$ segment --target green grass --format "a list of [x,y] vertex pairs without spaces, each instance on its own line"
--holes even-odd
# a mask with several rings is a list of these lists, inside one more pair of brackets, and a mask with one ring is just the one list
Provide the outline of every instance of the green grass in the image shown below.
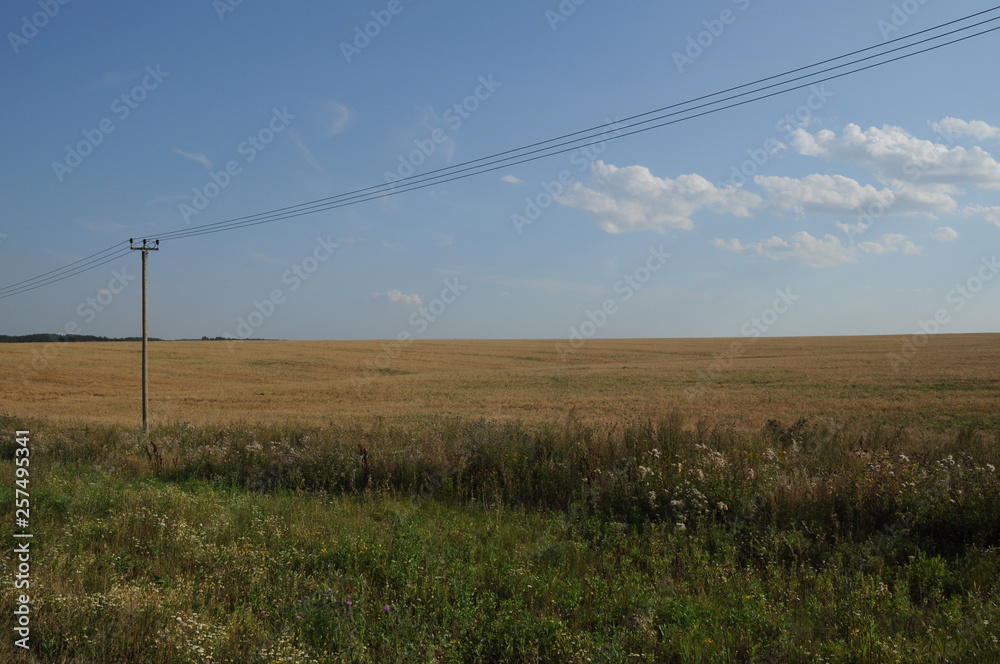
[[[202,429],[180,424],[153,430],[151,448],[132,430],[23,421],[0,416],[1,501],[13,506],[13,430],[32,429],[33,614],[31,662],[660,662],[987,662],[1000,660],[1000,478],[997,474],[1000,439],[997,429],[932,434],[897,428],[773,421],[754,436],[671,418],[598,427],[568,423],[529,426],[457,420],[396,426],[349,427],[251,424]],[[6,583],[0,610],[9,617],[16,600]]]

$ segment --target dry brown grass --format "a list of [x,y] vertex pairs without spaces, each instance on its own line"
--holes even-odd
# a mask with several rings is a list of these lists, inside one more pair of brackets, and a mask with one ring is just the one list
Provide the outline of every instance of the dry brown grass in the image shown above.
[[[704,417],[713,424],[758,430],[768,419],[825,418],[918,426],[939,429],[961,426],[998,427],[1000,335],[937,335],[906,364],[894,371],[887,355],[900,352],[902,337],[795,338],[748,340],[593,340],[561,362],[555,341],[419,341],[389,359],[382,342],[161,342],[150,344],[151,415],[154,424],[175,422],[288,421],[318,424],[368,422],[379,415],[390,421],[422,421],[458,416],[530,423],[563,419],[570,413],[585,422],[606,422],[679,411],[688,418]],[[138,343],[0,344],[0,410],[23,417],[136,425],[140,416]],[[743,343],[739,354],[729,353],[733,341]],[[43,351],[53,356],[45,362],[38,360]]]

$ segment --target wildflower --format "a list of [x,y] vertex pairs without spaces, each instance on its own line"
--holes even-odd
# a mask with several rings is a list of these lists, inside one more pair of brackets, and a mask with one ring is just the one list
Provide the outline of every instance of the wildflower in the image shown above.
[[728,510],[728,505],[727,507],[726,503],[720,501],[720,502],[717,503],[717,509],[720,511],[724,512]]
[[640,472],[640,477],[643,479],[651,472],[649,468],[640,465],[638,468],[639,474]]
[[686,529],[686,525],[682,522],[677,522],[675,525],[675,530],[679,532],[685,531]]
[[385,612],[389,612],[391,609],[391,605],[385,605],[382,610]]
[[655,458],[658,459],[660,458],[661,454],[658,448],[652,448],[649,453]]

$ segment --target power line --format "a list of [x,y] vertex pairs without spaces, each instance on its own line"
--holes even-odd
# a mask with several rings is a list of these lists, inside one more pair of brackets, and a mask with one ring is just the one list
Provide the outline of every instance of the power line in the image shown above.
[[73,266],[106,253],[127,243],[121,242],[96,253],[73,262],[61,268],[55,269],[32,278],[21,281],[0,289],[0,295],[9,290],[22,285],[27,285],[43,278],[49,275],[53,275],[69,268]]
[[[811,68],[862,52],[886,46],[871,47],[736,87],[596,127],[417,175],[344,193],[339,195],[189,229],[168,232],[157,237],[164,241],[192,237],[272,222],[343,207],[450,182],[556,155],[714,113],[821,83],[924,53],[1000,29],[994,28],[835,75],[816,79],[818,75],[870,60],[1000,20],[996,17],[955,30],[846,63],[739,94],[616,128],[614,137],[605,135],[616,125],[663,110],[672,109]],[[808,82],[770,93],[640,129],[635,127],[684,114],[792,83],[804,79]],[[998,7],[923,31],[905,39],[999,9]],[[527,150],[582,133],[589,135],[541,148]]]
[[[325,198],[183,230],[168,232],[156,237],[164,241],[193,237],[269,223],[348,206],[446,183],[534,161],[705,116],[885,65],[1000,30],[995,27],[861,67],[819,78],[823,74],[887,56],[891,54],[974,29],[1000,19],[995,17],[916,41],[912,38],[998,11],[997,6],[905,36],[723,90],[603,124],[394,181],[362,188]],[[28,292],[102,266],[129,253],[128,248],[100,258],[125,243],[119,243],[85,258],[26,280],[0,288],[0,299]],[[786,77],[874,50],[878,53],[730,96],[724,95]],[[904,41],[908,43],[886,50],[885,47]],[[797,81],[806,81],[786,88]]]
[[[13,284],[0,290],[0,299],[3,299],[28,292],[58,282],[94,269],[127,255],[129,251],[127,247],[102,258],[94,258],[122,244],[120,244],[88,257],[94,259],[89,261],[85,258],[58,269],[19,283],[24,285]],[[80,263],[78,267],[67,272],[66,270]],[[44,277],[49,274],[53,275],[45,279]]]

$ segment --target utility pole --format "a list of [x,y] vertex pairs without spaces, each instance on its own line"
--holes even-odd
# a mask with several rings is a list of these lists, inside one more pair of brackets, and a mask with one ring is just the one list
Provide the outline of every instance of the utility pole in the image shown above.
[[130,249],[142,251],[142,390],[142,426],[143,434],[148,436],[148,308],[147,304],[148,296],[148,252],[158,250],[159,240],[151,241],[143,238],[140,245],[136,246],[134,238],[130,238]]

